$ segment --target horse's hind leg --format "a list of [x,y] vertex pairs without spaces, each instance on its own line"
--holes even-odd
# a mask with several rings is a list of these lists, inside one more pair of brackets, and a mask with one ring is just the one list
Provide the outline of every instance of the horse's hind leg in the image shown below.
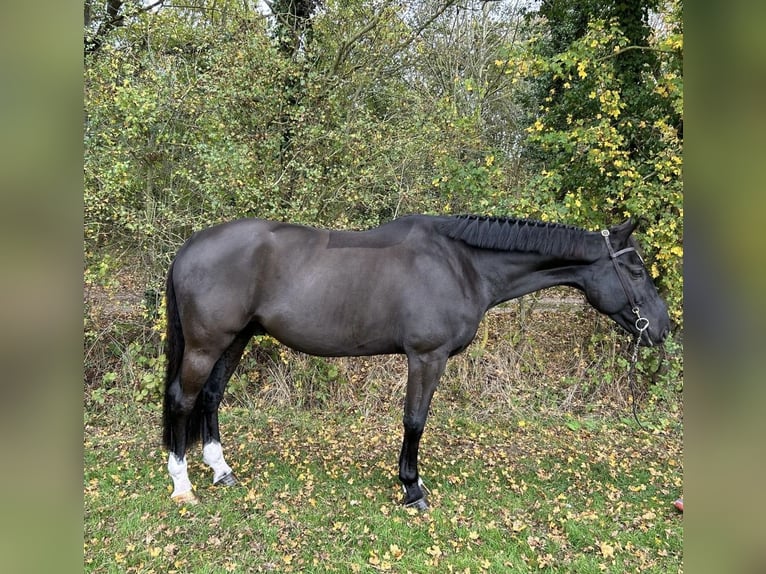
[[168,470],[175,486],[171,497],[178,502],[196,503],[196,501],[188,475],[186,456],[187,449],[199,436],[201,429],[201,414],[200,393],[212,370],[218,357],[202,350],[187,348],[184,353],[179,376],[171,384],[168,389],[168,397],[170,414],[171,436],[170,452],[168,459]]
[[202,400],[203,418],[202,422],[203,460],[213,471],[213,485],[233,486],[238,482],[230,466],[226,463],[221,444],[218,417],[218,410],[226,386],[240,360],[243,351],[255,330],[253,326],[249,326],[239,334],[218,360],[202,391]]

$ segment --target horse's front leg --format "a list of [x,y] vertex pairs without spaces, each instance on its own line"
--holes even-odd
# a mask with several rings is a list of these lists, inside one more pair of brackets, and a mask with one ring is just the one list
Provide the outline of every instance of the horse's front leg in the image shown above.
[[420,355],[416,354],[408,354],[408,378],[403,421],[404,431],[403,442],[399,462],[399,477],[405,492],[404,505],[426,511],[428,506],[422,480],[418,471],[418,459],[419,445],[425,426],[432,397],[446,364],[447,355],[437,354]]

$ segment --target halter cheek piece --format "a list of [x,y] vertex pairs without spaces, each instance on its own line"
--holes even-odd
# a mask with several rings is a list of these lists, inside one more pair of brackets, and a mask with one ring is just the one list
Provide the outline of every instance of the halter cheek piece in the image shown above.
[[[627,247],[616,252],[612,248],[609,238],[610,234],[609,230],[601,230],[601,235],[603,236],[611,259],[618,277],[630,304],[633,312],[636,316],[635,327],[638,332],[636,337],[630,364],[627,375],[628,382],[631,390],[633,415],[639,427],[646,429],[641,423],[638,417],[637,409],[636,390],[636,384],[632,376],[638,359],[638,352],[641,339],[644,333],[648,328],[650,323],[648,319],[641,316],[640,310],[629,284],[622,270],[619,266],[617,260],[619,256],[632,251],[637,251],[632,247]],[[651,345],[651,341],[647,334],[648,341]],[[641,259],[640,255],[636,253],[639,257]]]
[[616,258],[626,253],[636,251],[634,247],[627,247],[615,252],[612,247],[609,238],[610,234],[609,230],[604,229],[600,232],[604,238],[609,254],[615,268],[618,277],[630,304],[633,312],[637,317],[635,322],[635,326],[638,332],[639,340],[643,334],[649,327],[649,320],[641,315],[639,308],[629,284],[622,270],[619,266]]

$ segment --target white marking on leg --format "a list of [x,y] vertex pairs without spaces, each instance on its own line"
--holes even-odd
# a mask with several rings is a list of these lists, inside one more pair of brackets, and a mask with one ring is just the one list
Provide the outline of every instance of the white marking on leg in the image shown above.
[[179,459],[175,454],[171,452],[168,458],[168,463],[167,467],[174,484],[174,489],[171,497],[175,498],[180,495],[184,495],[192,491],[192,485],[188,477],[186,457]]
[[231,468],[225,461],[220,443],[216,441],[211,441],[203,447],[203,461],[214,470],[214,474],[213,481],[214,483],[226,475],[232,472]]
[[[429,492],[422,479],[419,475],[417,483],[419,487],[427,493],[429,493]],[[403,490],[405,494],[407,493],[407,489],[403,484],[402,486]]]

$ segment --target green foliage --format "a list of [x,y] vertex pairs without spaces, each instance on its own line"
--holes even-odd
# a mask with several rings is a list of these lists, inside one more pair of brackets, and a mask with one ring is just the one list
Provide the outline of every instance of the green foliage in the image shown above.
[[484,211],[492,202],[497,200],[498,179],[502,178],[502,171],[494,165],[494,155],[488,155],[484,161],[480,163],[475,161],[457,162],[452,158],[445,158],[438,167],[437,173],[441,175],[433,180],[432,184],[444,198],[445,202],[443,209],[445,213],[463,211],[469,205],[468,211]]
[[[452,20],[471,33],[457,38],[467,51],[479,37],[473,23],[454,11],[424,5],[408,15],[393,7],[362,2],[342,5],[330,3],[312,18],[311,31],[296,49],[286,50],[266,21],[235,3],[226,3],[227,18],[212,23],[203,7],[140,13],[113,32],[114,39],[86,59],[85,217],[89,264],[96,264],[102,253],[125,248],[141,253],[148,284],[157,284],[177,246],[194,230],[222,220],[246,216],[268,217],[339,227],[368,227],[407,212],[442,212],[447,205],[458,211],[479,210],[487,193],[500,194],[504,181],[503,155],[482,139],[492,135],[492,124],[502,124],[506,138],[522,130],[499,112],[513,97],[509,81],[492,62],[508,49],[496,35],[502,26],[487,15],[482,26],[489,43],[484,58],[453,79],[446,60],[435,78],[425,74],[423,57],[443,58]],[[435,177],[449,176],[453,183],[447,197],[431,184]],[[487,157],[497,158],[491,178],[480,172]],[[415,29],[418,20],[433,21],[432,28]]]
[[[631,43],[618,20],[592,20],[584,34],[571,42],[566,49],[549,57],[538,46],[543,40],[530,44],[532,52],[525,57],[530,60],[520,69],[528,70],[532,78],[545,79],[550,88],[543,98],[533,122],[527,129],[530,162],[526,166],[529,176],[528,192],[510,202],[520,210],[544,219],[561,220],[595,229],[631,216],[640,217],[644,223],[639,233],[653,275],[667,299],[676,325],[682,325],[683,187],[681,178],[682,162],[682,93],[680,7],[666,14],[665,29],[656,31],[647,47]],[[628,54],[647,51],[656,54],[657,66],[640,66],[640,90],[626,80],[624,58]]]

